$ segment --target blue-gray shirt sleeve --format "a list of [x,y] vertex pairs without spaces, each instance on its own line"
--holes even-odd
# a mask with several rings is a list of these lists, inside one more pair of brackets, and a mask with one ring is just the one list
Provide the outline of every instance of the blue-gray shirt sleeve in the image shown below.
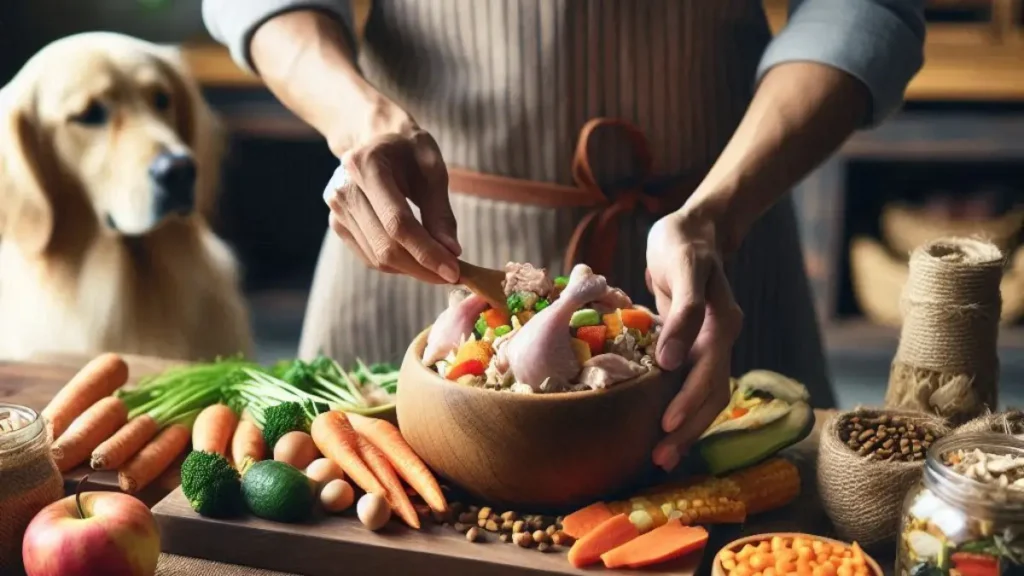
[[774,66],[789,62],[818,62],[844,71],[865,83],[872,97],[870,125],[878,124],[900,107],[907,85],[923,65],[923,50],[925,35],[924,0],[790,0],[790,20],[765,51],[758,69],[758,81]]
[[325,12],[337,18],[345,27],[349,37],[352,38],[353,22],[353,13],[350,0],[202,0],[202,10],[204,23],[214,39],[228,47],[237,64],[250,72],[255,72],[250,55],[250,42],[255,31],[264,23],[273,17],[286,12],[303,9],[311,9]]

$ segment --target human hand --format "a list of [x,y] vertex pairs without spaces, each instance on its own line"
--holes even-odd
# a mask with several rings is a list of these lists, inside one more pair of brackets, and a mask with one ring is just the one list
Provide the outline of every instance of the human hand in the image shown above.
[[[355,145],[342,155],[341,164],[332,177],[324,193],[324,198],[331,210],[330,226],[368,266],[389,273],[403,273],[429,283],[456,283],[460,279],[457,256],[461,254],[456,222],[448,197],[448,174],[438,146],[433,137],[407,117],[393,129],[382,130]],[[419,208],[422,222],[413,214],[409,200]]]
[[674,370],[688,360],[692,365],[681,390],[670,403],[663,416],[662,427],[668,436],[654,449],[654,464],[671,471],[690,447],[728,403],[731,349],[742,328],[743,315],[733,296],[724,268],[716,237],[717,230],[714,220],[698,214],[673,213],[658,221],[649,234],[647,248],[647,285],[656,299],[657,308],[664,321],[656,352],[657,364],[668,370]]

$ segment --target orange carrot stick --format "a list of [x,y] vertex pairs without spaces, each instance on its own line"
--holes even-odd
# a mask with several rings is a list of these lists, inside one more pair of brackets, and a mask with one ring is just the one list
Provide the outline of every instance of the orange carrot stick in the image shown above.
[[134,493],[144,488],[163,473],[188,446],[191,434],[190,428],[180,424],[173,424],[165,429],[118,471],[118,480],[120,488],[126,493]]
[[160,427],[156,420],[147,414],[143,414],[126,423],[109,438],[105,440],[93,450],[90,462],[91,467],[95,470],[113,470],[119,468],[147,444],[159,431]]
[[395,470],[424,500],[433,511],[444,513],[448,507],[446,500],[434,475],[403,438],[397,427],[386,421],[350,413],[348,417],[355,430],[381,452],[385,455]]
[[387,498],[388,492],[359,455],[359,437],[344,413],[337,411],[330,411],[317,416],[312,423],[311,432],[314,442],[322,454],[340,466],[347,476],[365,491]]
[[205,408],[198,414],[192,429],[192,450],[216,453],[226,457],[228,448],[238,423],[238,417],[232,409],[223,404],[214,404]]
[[577,540],[583,537],[592,530],[605,521],[613,517],[614,515],[605,502],[597,502],[574,512],[564,517],[562,525],[563,532]]
[[74,420],[102,398],[110,395],[127,382],[128,370],[126,363],[118,354],[106,353],[95,358],[83,367],[54,397],[41,413],[48,423],[53,439],[59,438]]
[[257,425],[252,421],[243,419],[239,423],[234,432],[231,445],[231,455],[236,468],[241,471],[248,460],[254,462],[264,459],[266,452],[266,448],[262,433]]
[[388,491],[386,498],[391,507],[406,524],[415,529],[419,529],[421,526],[418,515],[397,474],[383,453],[379,450],[364,437],[358,435],[358,446],[360,455],[363,460]]
[[599,525],[573,544],[568,553],[568,561],[577,569],[600,561],[601,555],[630,541],[640,535],[639,531],[629,520],[627,514],[619,514],[607,520]]
[[703,548],[708,539],[708,533],[703,527],[683,526],[679,519],[671,519],[666,524],[602,554],[601,558],[606,568],[639,568],[664,562],[690,553]]
[[60,472],[67,472],[85,461],[96,447],[116,432],[127,420],[128,409],[121,399],[109,396],[95,403],[73,421],[64,433],[53,444],[54,459]]

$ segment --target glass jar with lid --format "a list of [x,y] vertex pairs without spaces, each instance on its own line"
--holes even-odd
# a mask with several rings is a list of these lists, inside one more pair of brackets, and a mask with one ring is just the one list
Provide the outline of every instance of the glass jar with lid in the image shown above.
[[948,436],[936,442],[928,452],[921,481],[910,491],[905,499],[899,533],[896,576],[999,576],[1024,574],[1024,441],[1012,436],[987,432],[979,432]]
[[21,566],[21,548],[23,534],[29,523],[41,509],[63,497],[63,480],[50,453],[50,440],[45,421],[35,411],[23,406],[0,403],[0,574],[19,573]]

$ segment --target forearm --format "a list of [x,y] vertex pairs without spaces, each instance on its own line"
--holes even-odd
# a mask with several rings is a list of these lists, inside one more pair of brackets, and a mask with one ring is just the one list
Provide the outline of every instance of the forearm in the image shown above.
[[283,104],[325,136],[332,151],[340,156],[362,138],[385,131],[396,130],[410,120],[392,101],[384,96],[362,76],[355,61],[355,51],[339,22],[326,14],[312,10],[297,10],[276,16],[259,27],[253,35],[250,49],[253,65],[271,91]]
[[863,123],[870,110],[870,94],[865,85],[845,72],[822,64],[803,62],[791,62],[774,67],[763,78],[748,110],[730,141],[698,189],[680,210],[688,216],[709,217],[715,222],[719,247],[725,254],[735,251],[754,222],[802,178],[835,151],[847,137]]

